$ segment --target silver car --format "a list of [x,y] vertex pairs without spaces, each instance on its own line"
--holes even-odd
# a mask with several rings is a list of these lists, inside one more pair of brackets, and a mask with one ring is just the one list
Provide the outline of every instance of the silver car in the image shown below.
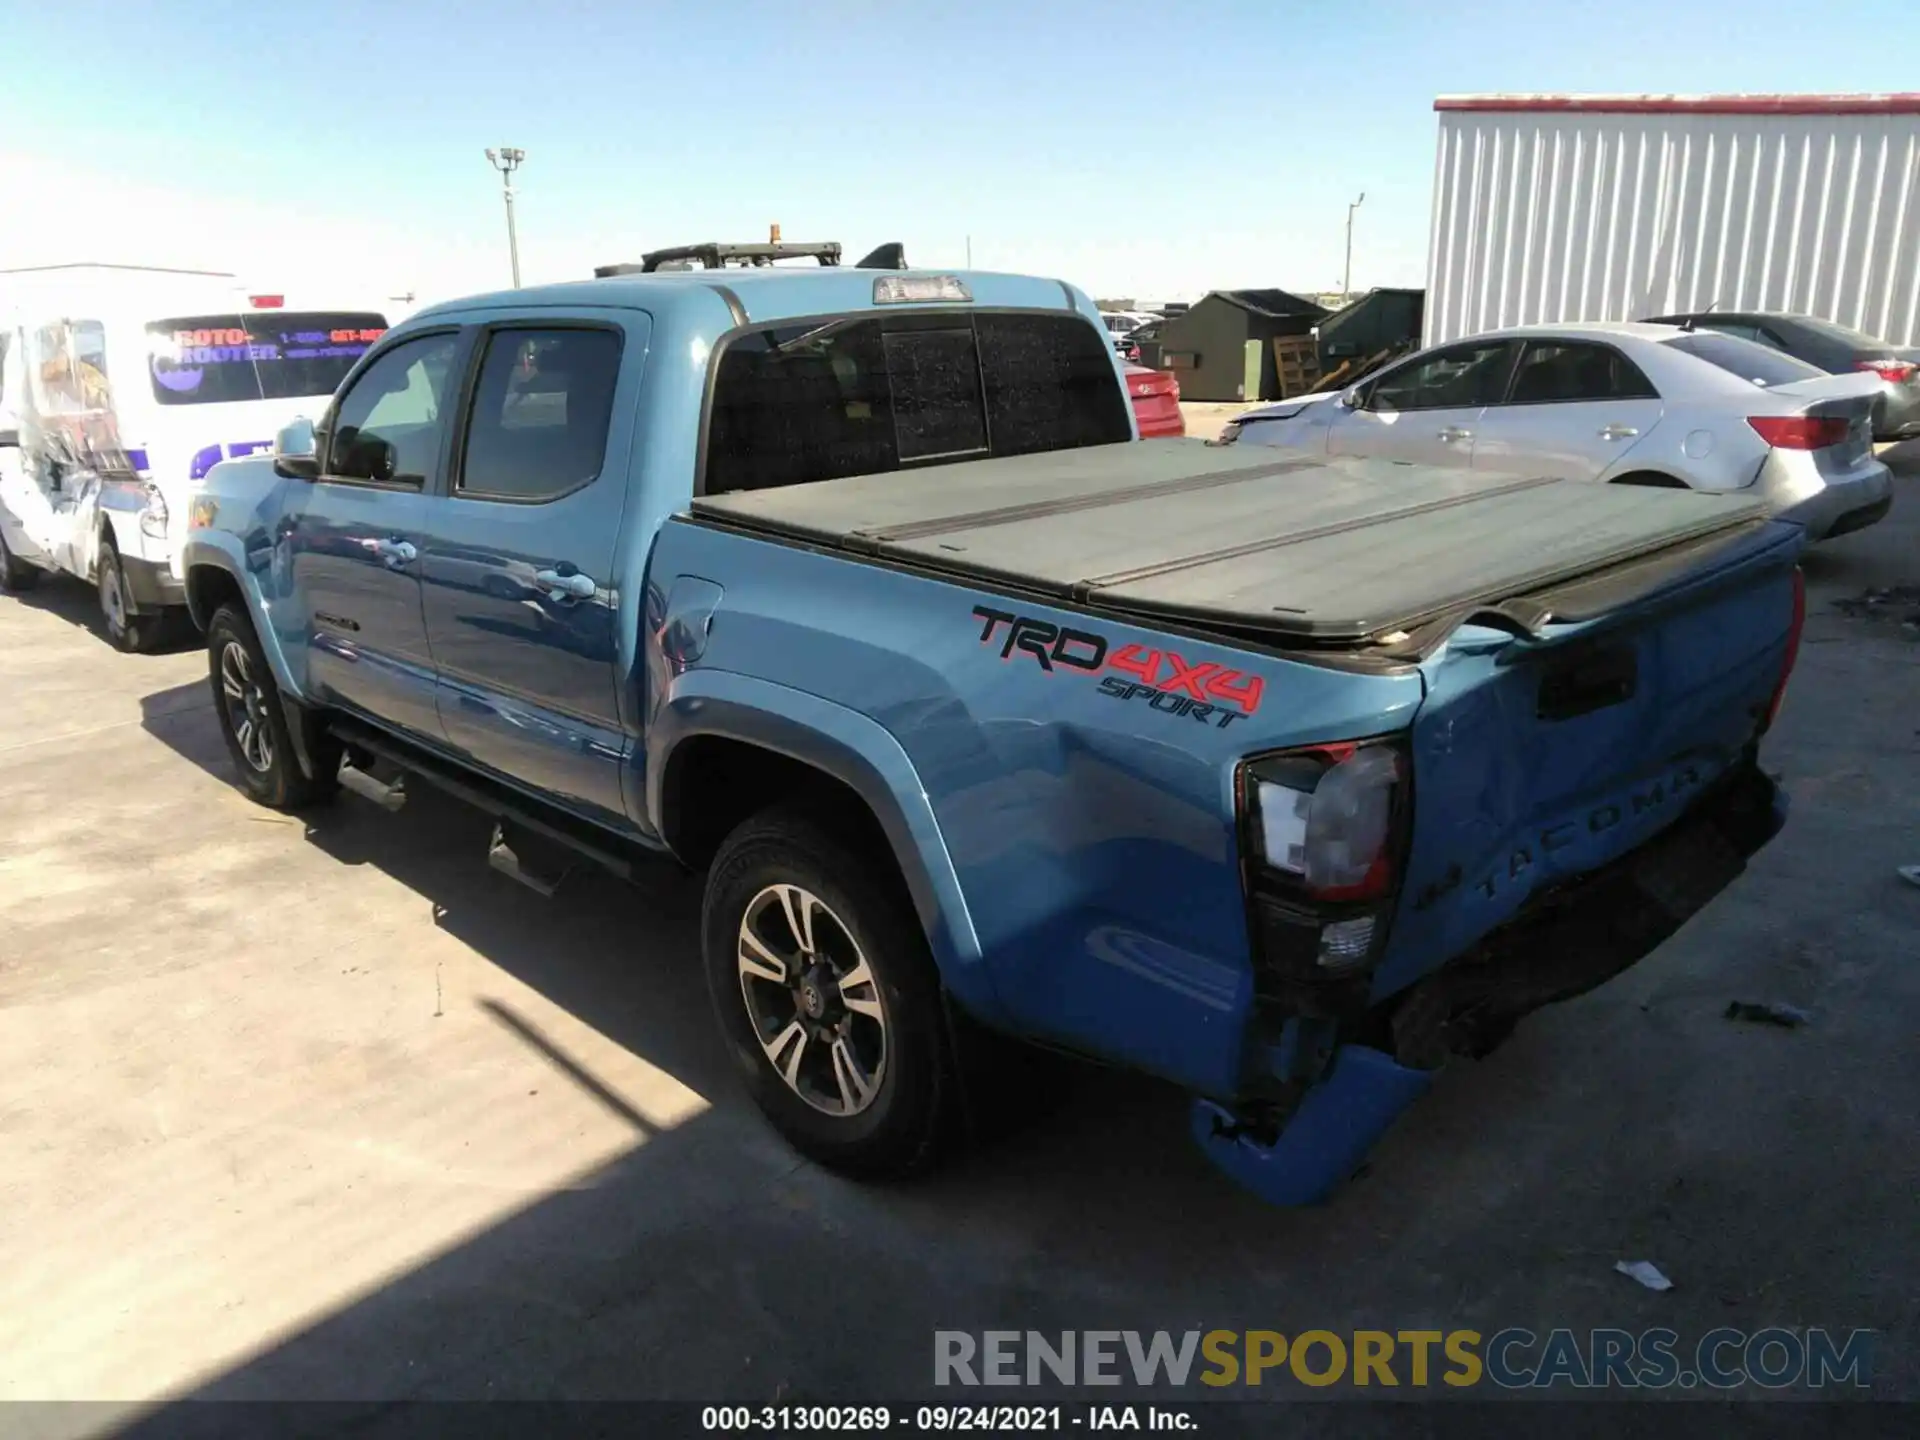
[[1364,457],[1522,476],[1549,475],[1606,482],[1759,494],[1774,512],[1802,522],[1812,540],[1829,538],[1873,524],[1891,508],[1890,472],[1872,454],[1872,413],[1880,382],[1870,374],[1834,376],[1770,348],[1720,333],[1625,323],[1536,326],[1494,332],[1416,354],[1339,392],[1296,399],[1249,412],[1228,426],[1221,442],[1255,443],[1317,455]]

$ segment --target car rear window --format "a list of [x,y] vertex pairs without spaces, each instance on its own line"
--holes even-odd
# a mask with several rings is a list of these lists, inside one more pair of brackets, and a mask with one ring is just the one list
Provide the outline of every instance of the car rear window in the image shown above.
[[704,488],[708,494],[766,488],[913,466],[1120,442],[1132,439],[1127,403],[1102,331],[1079,316],[1059,313],[916,312],[912,314],[844,316],[776,326],[741,334],[728,343],[719,360],[710,410]]
[[1763,389],[1824,376],[1827,372],[1770,347],[1722,333],[1695,330],[1659,342],[1705,361]]
[[1852,349],[1868,350],[1888,348],[1889,342],[1866,332],[1831,321],[1808,316],[1793,316],[1794,324],[1823,338]]

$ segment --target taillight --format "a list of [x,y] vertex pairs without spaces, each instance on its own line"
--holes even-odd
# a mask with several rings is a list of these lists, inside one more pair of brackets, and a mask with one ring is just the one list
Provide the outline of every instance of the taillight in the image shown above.
[[1344,977],[1365,969],[1378,954],[1400,878],[1409,819],[1407,762],[1402,749],[1394,742],[1372,741],[1311,746],[1260,757],[1242,765],[1239,788],[1251,888],[1264,966],[1287,974]]
[[1788,683],[1796,663],[1805,619],[1805,585],[1803,572],[1797,566],[1793,572],[1793,593],[1792,612],[1781,672],[1769,705],[1763,730],[1770,728],[1782,706]]
[[1782,449],[1799,450],[1815,450],[1844,443],[1848,436],[1850,425],[1846,417],[1810,416],[1758,416],[1748,418],[1749,425],[1771,446]]
[[1860,361],[1855,365],[1858,370],[1876,374],[1883,380],[1893,383],[1905,383],[1920,367],[1913,362],[1888,358]]
[[262,295],[250,295],[249,300],[253,309],[279,309],[284,307],[284,297],[280,295]]

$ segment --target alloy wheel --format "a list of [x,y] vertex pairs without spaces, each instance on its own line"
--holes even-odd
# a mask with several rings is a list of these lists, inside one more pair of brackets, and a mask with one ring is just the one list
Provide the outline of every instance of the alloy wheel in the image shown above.
[[220,666],[221,688],[226,717],[238,747],[247,764],[258,773],[265,774],[271,771],[274,755],[271,727],[268,721],[268,697],[254,675],[251,660],[244,646],[230,639],[222,651]]
[[790,1089],[814,1109],[831,1116],[852,1117],[868,1109],[879,1094],[887,1063],[889,1035],[885,1010],[876,981],[853,934],[827,904],[809,890],[789,883],[765,886],[746,906],[737,937],[737,960],[742,995],[755,1035],[770,1063]]

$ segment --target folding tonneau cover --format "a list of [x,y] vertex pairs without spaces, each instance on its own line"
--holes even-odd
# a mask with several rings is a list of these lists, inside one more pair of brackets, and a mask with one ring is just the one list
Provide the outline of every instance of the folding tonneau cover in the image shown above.
[[951,576],[1011,587],[1105,610],[1253,632],[1280,644],[1355,645],[1575,581],[1627,561],[1764,525],[1760,503],[1739,497],[1548,479],[1513,479],[1386,462],[1302,459],[1259,448],[1164,440],[1117,444],[882,473],[694,499],[695,518]]

